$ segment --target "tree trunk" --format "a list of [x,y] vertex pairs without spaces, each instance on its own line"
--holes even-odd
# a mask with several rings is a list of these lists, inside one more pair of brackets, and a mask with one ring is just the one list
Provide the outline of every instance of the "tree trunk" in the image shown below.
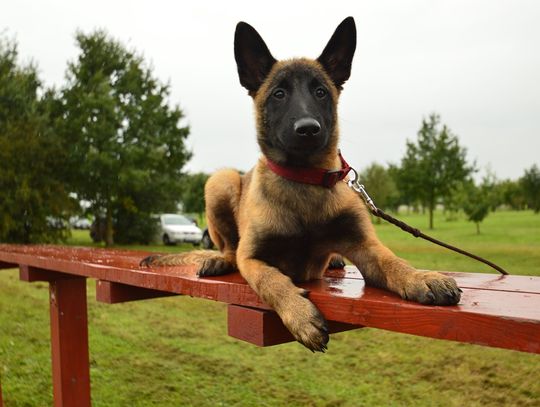
[[113,234],[112,211],[109,205],[107,208],[106,214],[105,235],[105,243],[106,247],[112,246],[114,244],[113,235]]
[[432,230],[434,229],[434,212],[436,204],[436,200],[433,190],[430,194],[429,199],[427,205],[428,205],[429,217],[429,229]]
[[477,234],[478,236],[480,233],[480,223],[478,222],[476,222]]

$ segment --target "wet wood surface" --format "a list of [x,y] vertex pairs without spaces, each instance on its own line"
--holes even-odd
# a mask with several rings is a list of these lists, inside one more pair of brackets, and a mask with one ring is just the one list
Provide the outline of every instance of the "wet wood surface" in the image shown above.
[[[345,324],[344,328],[351,326],[365,326],[424,336],[479,344],[536,353],[540,353],[540,277],[516,276],[502,276],[497,274],[447,273],[456,279],[463,292],[462,299],[458,305],[446,307],[436,306],[426,306],[403,300],[387,291],[365,286],[361,275],[355,267],[348,267],[343,270],[328,271],[323,279],[301,285],[309,291],[309,297],[329,321]],[[0,267],[6,268],[21,265],[21,277],[35,269],[51,271],[99,279],[97,286],[97,298],[111,303],[175,294],[180,294],[209,299],[256,310],[260,314],[234,310],[241,326],[256,325],[261,318],[268,320],[274,317],[261,317],[261,313],[269,309],[250,288],[238,273],[218,277],[204,278],[197,277],[195,267],[139,267],[139,261],[149,253],[140,251],[50,246],[32,246],[0,245]],[[270,343],[260,336],[252,342],[264,345]],[[248,335],[233,329],[237,336]],[[273,331],[260,325],[262,330]]]
[[50,282],[50,306],[52,367],[53,391],[55,406],[71,406],[86,407],[91,405],[89,351],[88,344],[87,302],[86,293],[86,278],[77,276],[72,278],[65,278]]

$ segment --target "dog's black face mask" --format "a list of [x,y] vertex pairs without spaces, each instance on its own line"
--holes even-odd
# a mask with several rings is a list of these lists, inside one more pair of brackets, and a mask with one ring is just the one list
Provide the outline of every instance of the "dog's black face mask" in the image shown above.
[[335,104],[327,84],[323,77],[312,67],[299,62],[285,67],[277,72],[271,80],[268,94],[263,107],[264,141],[267,145],[284,151],[292,158],[305,156],[325,149],[334,130]]
[[257,113],[258,140],[264,154],[270,158],[296,165],[315,165],[323,155],[325,149],[335,150],[337,141],[336,122],[336,114],[337,98],[344,82],[349,78],[356,45],[356,29],[353,17],[347,17],[337,28],[322,53],[317,60],[301,59],[278,62],[271,54],[263,40],[254,28],[243,22],[238,23],[235,34],[235,55],[240,81],[255,101]]

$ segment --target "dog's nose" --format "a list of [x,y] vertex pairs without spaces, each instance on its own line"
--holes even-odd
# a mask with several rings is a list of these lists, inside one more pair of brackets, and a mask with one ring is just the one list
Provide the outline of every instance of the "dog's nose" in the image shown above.
[[301,118],[294,123],[294,129],[297,134],[301,136],[310,136],[318,134],[321,129],[321,127],[318,121],[312,118]]

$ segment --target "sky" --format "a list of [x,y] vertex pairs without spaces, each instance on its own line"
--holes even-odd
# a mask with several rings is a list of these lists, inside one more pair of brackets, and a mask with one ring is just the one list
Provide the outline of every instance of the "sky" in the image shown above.
[[290,1],[274,0],[270,2],[244,1],[83,1],[66,0],[50,1],[4,0],[0,10],[0,34],[17,39],[21,63],[35,61],[45,86],[63,85],[67,64],[78,56],[74,35],[77,29],[87,33],[97,28],[106,29],[111,36],[143,55],[161,81],[171,83],[170,104],[181,106],[191,130],[188,144],[194,155],[185,170],[211,172],[228,166],[246,171],[255,164],[260,153],[256,143],[252,100],[239,83],[233,53],[234,30],[238,21],[246,21],[258,30],[275,58],[318,57],[337,26],[347,15],[355,18],[358,36],[351,77],[344,87],[339,106],[341,149],[348,162],[360,170],[372,163],[399,163],[405,152],[406,140],[414,140],[423,118],[436,111],[466,149],[468,160],[476,162],[481,174],[490,169],[501,179],[521,177],[525,169],[540,161],[540,1],[417,0],[413,1]]

